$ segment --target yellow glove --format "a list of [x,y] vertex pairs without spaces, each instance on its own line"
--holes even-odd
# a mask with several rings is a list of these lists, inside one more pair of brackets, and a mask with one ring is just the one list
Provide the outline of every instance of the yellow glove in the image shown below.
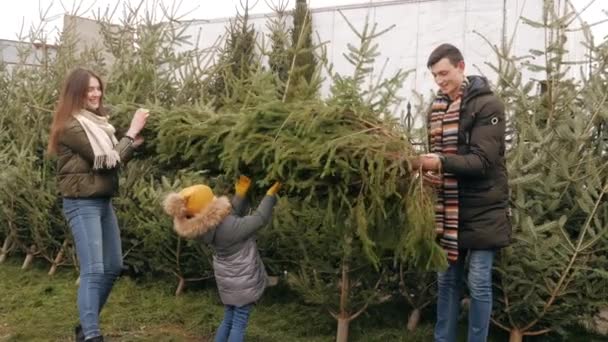
[[246,194],[249,188],[251,183],[251,179],[249,177],[245,176],[240,176],[239,179],[235,185],[235,193],[241,197],[245,197]]
[[267,194],[269,196],[274,196],[279,191],[281,187],[281,183],[279,182],[275,182],[272,187],[268,189]]

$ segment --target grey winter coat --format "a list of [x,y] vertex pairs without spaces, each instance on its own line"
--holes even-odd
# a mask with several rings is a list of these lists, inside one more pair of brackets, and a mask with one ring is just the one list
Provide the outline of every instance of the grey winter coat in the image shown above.
[[176,194],[170,194],[165,201],[165,211],[174,217],[174,228],[179,235],[186,238],[197,238],[211,245],[214,250],[213,263],[214,273],[221,300],[226,305],[243,306],[257,301],[263,295],[267,282],[267,276],[264,265],[258,251],[255,237],[255,233],[270,221],[272,210],[276,202],[276,196],[265,196],[257,208],[251,215],[243,216],[246,209],[245,201],[242,197],[234,195],[231,204],[225,196],[217,198],[204,210],[196,216],[189,218],[185,215],[185,205],[183,199]]

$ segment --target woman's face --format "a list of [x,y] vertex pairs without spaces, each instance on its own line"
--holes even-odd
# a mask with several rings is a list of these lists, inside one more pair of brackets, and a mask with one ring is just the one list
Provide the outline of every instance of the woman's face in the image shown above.
[[100,105],[101,98],[102,96],[101,85],[98,80],[94,77],[90,77],[86,97],[86,104],[88,108],[96,110],[99,109]]

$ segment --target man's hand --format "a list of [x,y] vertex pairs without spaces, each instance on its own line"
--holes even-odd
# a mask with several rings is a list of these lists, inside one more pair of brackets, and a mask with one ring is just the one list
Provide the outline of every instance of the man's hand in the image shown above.
[[421,175],[423,179],[424,184],[434,187],[437,187],[442,186],[443,182],[443,178],[441,174],[438,174],[434,172],[422,172]]
[[411,160],[410,159],[410,164],[413,170],[422,169],[422,171],[439,171],[441,167],[441,160],[437,154],[432,153],[430,154],[424,154],[417,157]]

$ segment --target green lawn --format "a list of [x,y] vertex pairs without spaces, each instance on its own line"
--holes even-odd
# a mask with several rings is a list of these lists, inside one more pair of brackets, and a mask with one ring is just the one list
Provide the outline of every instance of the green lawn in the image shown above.
[[[137,282],[129,278],[120,278],[102,314],[102,330],[109,341],[209,341],[222,318],[223,310],[213,283],[200,285],[178,297],[173,296],[176,283],[168,280],[144,281]],[[60,269],[55,276],[49,277],[41,266],[22,271],[19,266],[19,260],[14,259],[0,266],[0,341],[66,341],[72,339],[72,329],[77,320],[76,297],[76,272],[71,269]],[[296,297],[282,286],[268,289],[263,299],[253,312],[247,334],[248,341],[333,341],[335,321],[325,312],[298,302]],[[363,316],[352,323],[351,332],[353,341],[427,341],[431,330],[427,325],[417,335],[407,339],[403,326],[406,312],[401,313],[399,317],[372,317],[373,309],[367,317]]]
[[[102,329],[108,341],[210,341],[222,317],[223,309],[219,301],[213,283],[199,284],[197,289],[190,289],[177,298],[173,294],[175,283],[169,280],[137,281],[125,277],[119,280],[102,314]],[[19,260],[14,258],[0,265],[0,342],[11,341],[69,341],[73,338],[72,330],[77,318],[75,281],[78,275],[71,269],[61,269],[54,277],[49,277],[41,265],[22,272],[18,264]],[[263,299],[253,312],[247,334],[247,341],[294,341],[311,342],[334,341],[335,321],[325,312],[302,303],[287,289],[279,285],[268,289]],[[395,302],[371,308],[351,324],[351,341],[387,342],[391,341],[432,341],[432,323],[427,316],[416,333],[408,333],[405,329],[407,311],[403,303]],[[505,341],[509,339],[502,333],[493,330],[491,341]],[[592,338],[578,334],[578,341],[592,341]],[[534,341],[549,340],[545,337]]]

